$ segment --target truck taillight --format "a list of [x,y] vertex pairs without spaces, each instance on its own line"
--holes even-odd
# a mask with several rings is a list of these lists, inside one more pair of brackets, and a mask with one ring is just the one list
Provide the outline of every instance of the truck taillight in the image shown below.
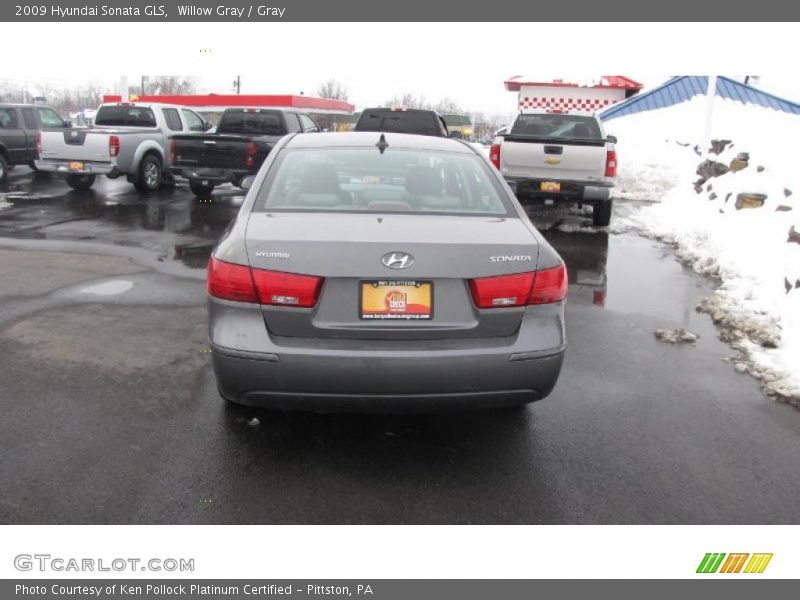
[[120,147],[120,142],[119,137],[115,135],[111,135],[108,141],[109,151],[109,155],[112,159],[119,155]]
[[226,300],[269,305],[311,308],[317,303],[324,279],[320,277],[252,268],[221,261],[212,256],[209,261],[207,287],[209,295]]
[[247,159],[246,157],[246,166],[251,169],[255,164],[255,158],[257,151],[257,147],[256,143],[252,142],[248,142],[245,147]]
[[565,266],[562,264],[553,268],[530,272],[473,279],[469,280],[468,284],[475,304],[478,308],[485,309],[545,304],[558,302],[564,299],[567,293],[567,275]]
[[37,131],[35,135],[35,158],[40,159],[42,155],[42,138],[41,131]]
[[616,176],[617,166],[617,156],[615,150],[608,150],[607,153],[607,157],[605,173],[605,177],[610,177],[612,178]]
[[174,139],[171,139],[170,142],[169,146],[170,158],[170,164],[175,164],[176,160],[175,159],[175,149],[176,145]]
[[490,151],[490,160],[495,167],[499,170],[500,168],[500,158],[501,148],[500,144],[492,144]]

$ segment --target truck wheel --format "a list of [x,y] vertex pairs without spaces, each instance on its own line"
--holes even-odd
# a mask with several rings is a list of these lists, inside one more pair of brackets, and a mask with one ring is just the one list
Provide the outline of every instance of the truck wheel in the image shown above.
[[162,178],[162,165],[160,159],[152,153],[144,157],[140,163],[138,171],[138,177],[134,182],[134,186],[139,192],[148,193],[156,190],[160,187]]
[[594,205],[593,210],[593,223],[595,226],[602,227],[608,226],[610,223],[612,212],[613,200],[609,199],[609,200]]
[[0,185],[6,182],[8,171],[8,166],[6,160],[2,154],[0,154]]
[[71,174],[66,177],[67,184],[75,190],[81,191],[90,189],[94,184],[96,177],[95,175],[83,174]]
[[204,184],[197,180],[190,180],[189,185],[192,192],[198,197],[202,198],[206,198],[210,196],[212,192],[215,187],[213,184]]

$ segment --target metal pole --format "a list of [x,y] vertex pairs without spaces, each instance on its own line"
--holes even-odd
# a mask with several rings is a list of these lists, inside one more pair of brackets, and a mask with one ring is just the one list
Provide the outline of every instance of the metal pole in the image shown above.
[[713,113],[715,96],[716,96],[717,79],[716,75],[709,76],[707,95],[707,107],[705,119],[705,130],[703,140],[703,145],[701,151],[703,159],[707,158],[710,148]]

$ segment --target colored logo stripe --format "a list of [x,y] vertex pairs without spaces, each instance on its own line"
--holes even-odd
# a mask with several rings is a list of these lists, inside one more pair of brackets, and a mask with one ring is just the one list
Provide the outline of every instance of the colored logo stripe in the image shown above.
[[773,555],[772,553],[763,553],[759,554],[753,554],[744,571],[746,573],[763,573],[771,559]]
[[696,571],[698,573],[713,573],[728,574],[741,573],[744,566],[744,573],[763,573],[770,561],[773,555],[772,553],[758,553],[750,555],[749,553],[733,553],[729,554],[721,553],[706,553]]
[[706,553],[703,559],[697,569],[696,573],[716,573],[721,563],[725,556],[725,553]]

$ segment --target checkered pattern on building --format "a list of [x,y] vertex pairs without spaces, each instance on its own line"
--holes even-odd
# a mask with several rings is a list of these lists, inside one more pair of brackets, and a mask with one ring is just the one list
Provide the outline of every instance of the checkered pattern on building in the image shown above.
[[548,97],[532,97],[526,96],[520,98],[519,105],[521,109],[541,109],[558,111],[581,112],[596,112],[604,109],[618,102],[617,100],[590,98]]

